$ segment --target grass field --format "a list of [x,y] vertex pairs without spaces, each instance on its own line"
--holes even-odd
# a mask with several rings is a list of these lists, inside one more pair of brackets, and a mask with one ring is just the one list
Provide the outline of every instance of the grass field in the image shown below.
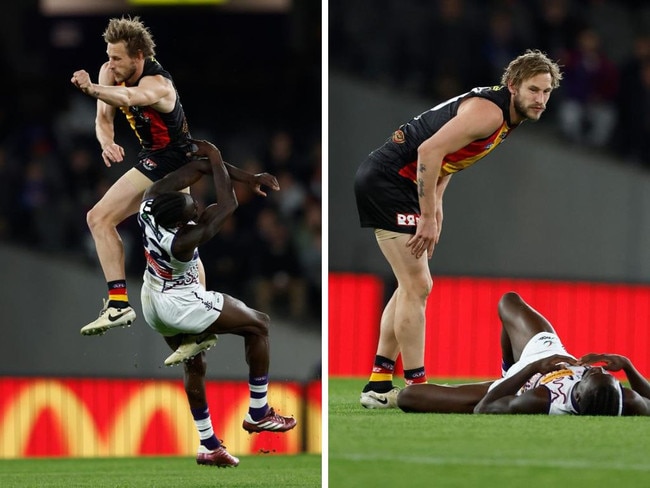
[[232,488],[305,487],[321,487],[321,455],[271,456],[240,456],[241,464],[236,468],[222,469],[195,465],[194,458],[169,457],[114,458],[106,459],[42,459],[0,460],[0,488],[48,488],[52,487],[65,488],[87,487],[92,488],[199,488],[220,486]]
[[365,410],[358,404],[359,392],[367,381],[363,379],[329,379],[328,479],[331,488],[364,487],[383,488],[420,487],[527,488],[616,486],[622,488],[650,487],[650,418],[611,418],[560,416],[459,415],[453,414],[406,414],[398,410]]

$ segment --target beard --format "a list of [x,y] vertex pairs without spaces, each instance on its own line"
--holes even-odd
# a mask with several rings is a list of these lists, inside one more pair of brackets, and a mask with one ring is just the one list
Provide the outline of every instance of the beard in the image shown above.
[[115,80],[118,84],[121,83],[125,82],[131,78],[132,77],[133,77],[136,72],[136,68],[135,63],[132,63],[129,67],[124,69],[124,74],[119,73],[114,71],[114,76]]
[[514,97],[514,103],[513,103],[516,114],[524,119],[536,121],[541,117],[542,112],[537,113],[525,106],[521,98],[516,94]]

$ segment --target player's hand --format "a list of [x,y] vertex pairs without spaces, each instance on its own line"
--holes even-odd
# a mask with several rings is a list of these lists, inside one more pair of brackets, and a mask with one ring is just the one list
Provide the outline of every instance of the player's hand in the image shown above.
[[269,188],[275,191],[279,191],[280,187],[276,177],[268,173],[260,173],[252,176],[249,182],[249,186],[252,188],[253,192],[261,196],[267,197],[267,193],[262,190],[261,187],[264,186]]
[[605,354],[589,353],[578,359],[578,365],[592,365],[598,363],[604,363],[603,366],[606,370],[615,372],[624,369],[629,364],[629,360],[623,356],[615,354]]
[[102,151],[102,157],[106,166],[110,168],[113,163],[119,163],[123,161],[125,153],[123,147],[115,143],[111,143],[104,147]]
[[569,356],[557,354],[547,357],[543,358],[534,362],[534,366],[539,373],[544,374],[564,368],[568,365],[577,365],[577,360]]
[[213,144],[206,140],[196,140],[192,139],[192,151],[187,156],[204,157],[208,156],[212,151],[219,150]]
[[73,73],[71,80],[72,84],[79,88],[83,92],[87,94],[89,93],[92,87],[92,83],[90,79],[90,76],[88,72],[84,70],[78,70]]
[[411,248],[411,252],[418,260],[426,251],[428,259],[431,259],[435,245],[439,236],[437,221],[435,218],[426,218],[420,217],[419,221],[418,221],[416,233],[408,240],[406,246]]

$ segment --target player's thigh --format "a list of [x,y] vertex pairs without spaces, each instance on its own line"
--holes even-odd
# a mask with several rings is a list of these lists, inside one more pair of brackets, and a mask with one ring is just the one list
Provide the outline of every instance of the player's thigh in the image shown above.
[[499,302],[498,310],[502,325],[508,335],[513,351],[515,361],[519,360],[522,352],[530,340],[537,334],[545,332],[555,334],[555,330],[548,320],[527,303],[516,293],[511,292],[505,294]]
[[420,258],[416,258],[411,252],[411,248],[406,246],[407,242],[412,236],[409,234],[400,234],[394,238],[388,239],[378,240],[379,247],[390,265],[401,287],[409,287],[414,286],[418,288],[425,288],[430,289],[431,285],[431,276],[426,252]]
[[132,168],[119,178],[108,190],[92,210],[93,215],[95,219],[103,220],[107,220],[116,224],[121,222],[138,211],[145,189],[152,185],[152,181],[137,170]]
[[211,327],[211,331],[218,333],[225,333],[242,334],[247,333],[266,334],[268,330],[269,320],[268,315],[249,307],[242,301],[227,294],[223,294],[224,300],[223,308],[218,318]]

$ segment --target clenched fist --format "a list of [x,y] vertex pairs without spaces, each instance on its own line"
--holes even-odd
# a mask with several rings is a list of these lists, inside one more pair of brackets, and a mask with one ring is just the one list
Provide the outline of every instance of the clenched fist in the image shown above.
[[71,81],[75,86],[85,93],[89,94],[93,84],[90,79],[90,76],[88,72],[84,70],[79,70],[74,72]]

